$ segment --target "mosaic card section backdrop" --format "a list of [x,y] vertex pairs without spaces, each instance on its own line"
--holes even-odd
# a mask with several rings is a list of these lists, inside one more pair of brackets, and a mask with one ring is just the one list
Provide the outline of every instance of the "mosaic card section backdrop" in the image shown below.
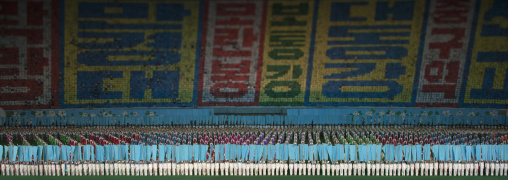
[[7,109],[46,109],[69,108],[239,106],[351,106],[508,108],[508,1],[502,0],[0,0],[0,107]]

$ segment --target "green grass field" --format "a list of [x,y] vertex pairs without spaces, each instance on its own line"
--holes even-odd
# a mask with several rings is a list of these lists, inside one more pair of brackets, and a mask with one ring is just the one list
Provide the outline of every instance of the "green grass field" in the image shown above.
[[224,177],[220,176],[216,176],[212,177],[208,176],[159,176],[155,177],[139,176],[74,176],[70,177],[66,176],[59,176],[55,177],[47,176],[41,176],[33,177],[27,176],[23,177],[19,176],[0,176],[0,179],[25,180],[66,180],[70,179],[75,180],[86,180],[90,179],[99,180],[164,180],[171,179],[194,180],[263,180],[310,180],[308,179],[317,180],[365,180],[409,180],[407,179],[416,180],[486,180],[484,179],[493,180],[505,180],[508,178],[505,176],[497,176],[491,177],[481,176],[471,176],[467,177],[463,176],[462,177],[456,176],[426,176],[422,177],[406,176],[402,177],[386,176],[381,177],[373,176],[366,177],[358,176],[353,177],[335,176],[228,176]]

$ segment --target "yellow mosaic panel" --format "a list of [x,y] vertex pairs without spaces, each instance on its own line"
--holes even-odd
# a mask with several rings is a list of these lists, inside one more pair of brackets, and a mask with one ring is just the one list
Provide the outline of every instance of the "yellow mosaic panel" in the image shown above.
[[315,37],[314,56],[312,63],[311,85],[307,105],[339,105],[343,104],[354,105],[382,105],[382,103],[403,104],[411,102],[421,36],[422,25],[425,9],[426,1],[405,1],[391,0],[387,1],[379,0],[368,1],[364,0],[334,0],[332,1],[320,1],[318,18]]
[[264,45],[263,64],[260,99],[259,101],[260,105],[303,105],[305,92],[311,35],[315,1],[303,0],[278,0],[276,1],[269,1],[265,26],[266,26]]
[[482,106],[503,106],[508,103],[508,55],[508,46],[505,45],[508,41],[508,15],[506,12],[506,1],[492,0],[484,0],[480,2],[479,15],[477,19],[477,24],[474,36],[474,47],[472,51],[471,59],[469,67],[469,74],[467,77],[467,85],[465,90],[464,101],[465,106],[476,106],[471,104],[479,104]]
[[163,106],[174,105],[179,106],[188,103],[195,103],[195,78],[197,49],[199,49],[198,37],[199,33],[200,1],[159,1],[155,0],[145,1],[113,1],[73,0],[65,2],[64,39],[65,50],[64,57],[64,100],[62,105],[77,106],[89,104],[105,104],[109,106],[134,106],[159,105]]

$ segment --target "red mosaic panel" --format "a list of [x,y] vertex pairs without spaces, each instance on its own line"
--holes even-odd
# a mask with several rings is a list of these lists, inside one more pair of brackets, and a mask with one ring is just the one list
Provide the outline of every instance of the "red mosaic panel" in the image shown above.
[[27,0],[23,1],[15,0],[4,0],[0,2],[0,104],[4,109],[49,108],[58,107],[57,99],[58,77],[58,1],[38,0]]

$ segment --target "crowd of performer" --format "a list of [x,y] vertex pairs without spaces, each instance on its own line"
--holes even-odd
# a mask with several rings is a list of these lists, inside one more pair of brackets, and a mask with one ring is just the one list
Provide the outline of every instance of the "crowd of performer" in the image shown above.
[[107,127],[103,126],[89,127],[40,127],[32,128],[20,127],[0,128],[0,175],[7,176],[136,176],[167,176],[180,175],[235,176],[322,175],[337,176],[508,176],[508,128],[504,126],[490,126],[486,127],[474,126],[455,127],[451,126],[422,126],[392,125],[388,126],[324,125],[296,125],[289,126],[165,126]]

